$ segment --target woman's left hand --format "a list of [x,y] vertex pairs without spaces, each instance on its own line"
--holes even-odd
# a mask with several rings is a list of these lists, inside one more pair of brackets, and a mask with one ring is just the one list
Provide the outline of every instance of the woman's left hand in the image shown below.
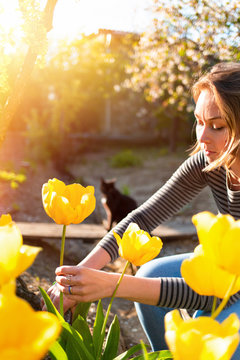
[[77,266],[61,266],[56,269],[56,279],[57,285],[59,289],[69,300],[73,300],[79,302],[90,302],[98,300],[105,297],[111,297],[113,293],[120,275],[119,274],[104,272],[106,271],[97,270],[79,265]]

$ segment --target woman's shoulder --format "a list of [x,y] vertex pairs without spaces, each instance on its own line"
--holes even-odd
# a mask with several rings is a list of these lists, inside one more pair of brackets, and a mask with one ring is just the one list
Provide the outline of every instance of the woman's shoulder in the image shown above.
[[203,151],[200,151],[190,156],[183,162],[182,166],[185,168],[185,167],[188,169],[197,169],[200,171],[201,171],[208,165],[206,156],[205,155]]

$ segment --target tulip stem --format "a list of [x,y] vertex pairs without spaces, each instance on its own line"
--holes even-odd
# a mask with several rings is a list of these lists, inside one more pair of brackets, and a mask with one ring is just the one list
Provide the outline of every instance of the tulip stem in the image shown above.
[[222,301],[218,307],[215,311],[211,316],[214,320],[217,317],[226,305],[231,295],[232,290],[234,287],[238,278],[238,275],[235,275]]
[[211,317],[213,315],[216,309],[217,301],[217,297],[215,296],[214,295],[212,308],[211,313]]
[[97,359],[101,360],[101,355],[102,347],[104,340],[105,334],[105,330],[107,322],[110,312],[111,307],[115,296],[119,286],[125,273],[127,268],[130,263],[131,262],[127,261],[120,277],[116,285],[115,289],[113,293],[105,315],[104,322],[101,330],[100,341],[99,349],[97,357]]
[[64,265],[63,264],[64,255],[65,241],[66,229],[66,225],[63,225],[62,235],[61,244],[60,259],[60,266]]
[[[60,266],[64,265],[63,264],[64,255],[65,241],[66,229],[66,225],[63,225],[62,236],[61,243],[60,260]],[[59,303],[60,308],[60,312],[61,316],[64,316],[63,303],[63,294],[64,293],[60,292],[60,305]]]

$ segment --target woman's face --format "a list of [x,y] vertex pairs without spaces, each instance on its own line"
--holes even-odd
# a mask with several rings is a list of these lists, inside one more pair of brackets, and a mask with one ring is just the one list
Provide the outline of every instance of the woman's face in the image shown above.
[[202,149],[205,153],[207,157],[209,162],[211,162],[217,159],[225,149],[228,143],[228,127],[226,121],[223,119],[221,117],[220,111],[215,101],[214,95],[207,89],[203,89],[200,94],[197,101],[195,111],[195,115],[197,123],[196,128],[196,133],[197,139]]

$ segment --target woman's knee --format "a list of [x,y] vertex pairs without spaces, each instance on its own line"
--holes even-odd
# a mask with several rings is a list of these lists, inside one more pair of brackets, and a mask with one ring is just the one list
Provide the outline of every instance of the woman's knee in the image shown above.
[[136,275],[136,276],[141,277],[181,277],[181,274],[180,270],[182,262],[186,257],[187,259],[190,255],[189,253],[187,254],[181,254],[170,256],[157,258],[148,262],[145,264],[141,266]]
[[156,260],[152,260],[146,263],[140,267],[136,274],[137,277],[158,277],[162,275],[159,275],[158,266],[159,259],[154,259]]

